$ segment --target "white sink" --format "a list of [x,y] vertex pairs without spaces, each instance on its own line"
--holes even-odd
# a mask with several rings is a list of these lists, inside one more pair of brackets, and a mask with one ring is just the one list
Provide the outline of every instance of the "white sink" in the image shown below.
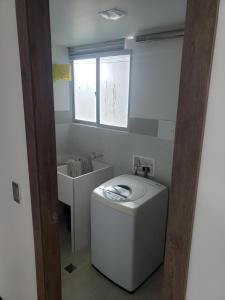
[[78,251],[82,249],[87,248],[90,244],[90,200],[91,192],[97,187],[106,181],[113,177],[113,167],[110,165],[99,161],[93,160],[92,163],[93,167],[93,171],[79,176],[74,178],[69,176],[67,170],[67,165],[61,165],[57,167],[58,187],[58,200],[70,206],[71,210],[71,241],[72,251]]

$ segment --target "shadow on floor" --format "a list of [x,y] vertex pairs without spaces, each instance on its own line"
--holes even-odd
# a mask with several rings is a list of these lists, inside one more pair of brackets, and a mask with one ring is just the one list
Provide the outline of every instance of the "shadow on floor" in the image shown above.
[[[70,241],[70,234],[67,230],[65,225],[61,225],[60,238],[61,236],[61,252],[62,274],[62,286],[63,300],[124,300],[128,299],[133,300],[159,300],[162,280],[162,267],[157,271],[139,288],[132,294],[120,288],[101,274],[94,268],[91,265],[89,249],[76,254],[71,254]],[[64,268],[71,264],[76,268],[69,274]]]

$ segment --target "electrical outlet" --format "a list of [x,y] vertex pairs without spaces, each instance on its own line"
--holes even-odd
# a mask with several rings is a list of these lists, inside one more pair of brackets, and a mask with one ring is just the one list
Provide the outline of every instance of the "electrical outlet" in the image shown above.
[[12,182],[13,197],[14,201],[18,203],[19,205],[21,201],[20,192],[19,184],[15,182]]
[[145,174],[145,169],[148,168],[149,168],[149,172],[147,173],[147,177],[154,177],[155,171],[155,160],[152,158],[135,155],[133,155],[133,172],[137,174],[137,175],[144,176]]

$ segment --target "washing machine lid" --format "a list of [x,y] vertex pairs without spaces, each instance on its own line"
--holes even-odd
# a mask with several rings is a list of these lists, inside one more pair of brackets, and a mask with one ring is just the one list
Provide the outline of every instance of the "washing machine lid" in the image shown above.
[[163,191],[167,191],[166,187],[158,183],[148,179],[132,175],[121,175],[110,180],[106,182],[93,191],[92,197],[114,208],[127,212],[133,210],[132,215],[137,208],[141,205]]
[[109,186],[104,188],[103,191],[104,194],[106,198],[111,200],[114,201],[125,201],[123,202],[129,201],[131,195],[133,191],[132,190],[129,186],[120,184],[120,185]]
[[146,194],[147,190],[146,184],[144,182],[136,180],[135,176],[129,176],[121,175],[123,176],[116,177],[102,185],[103,186],[99,187],[103,189],[104,196],[109,200],[120,202],[131,202],[141,198],[142,197]]

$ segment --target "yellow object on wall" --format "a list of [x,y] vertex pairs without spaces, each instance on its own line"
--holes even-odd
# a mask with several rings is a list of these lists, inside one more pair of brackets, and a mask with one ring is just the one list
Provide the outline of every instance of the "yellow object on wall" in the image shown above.
[[52,65],[53,75],[53,81],[61,80],[70,81],[72,80],[71,69],[71,65],[69,64],[54,64]]

